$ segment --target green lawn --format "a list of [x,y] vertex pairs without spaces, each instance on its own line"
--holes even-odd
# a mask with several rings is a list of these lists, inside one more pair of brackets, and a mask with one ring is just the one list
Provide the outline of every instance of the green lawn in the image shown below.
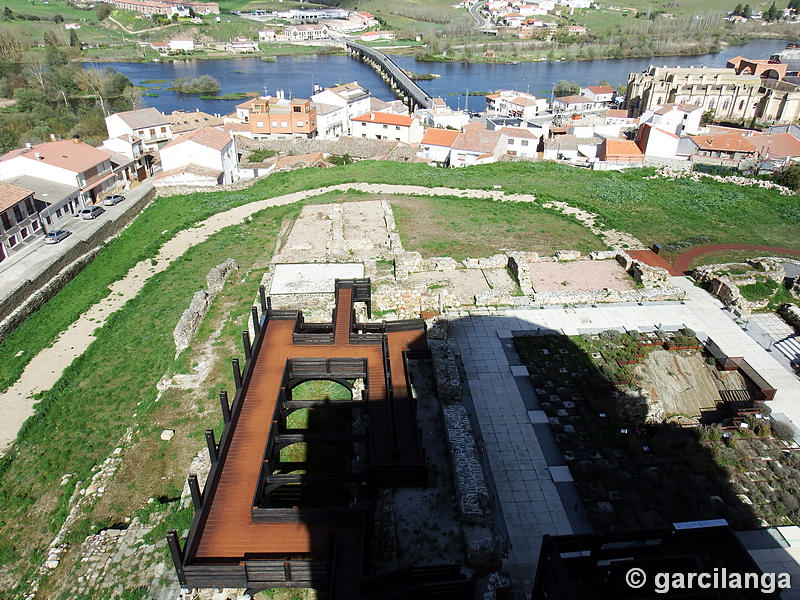
[[483,257],[505,250],[516,250],[552,253],[559,249],[574,249],[586,252],[605,249],[603,242],[582,225],[563,216],[535,205],[516,203],[488,203],[483,200],[439,197],[433,198],[392,196],[387,198],[391,204],[404,249],[420,251],[425,257],[438,256],[450,256],[458,260],[470,257]]

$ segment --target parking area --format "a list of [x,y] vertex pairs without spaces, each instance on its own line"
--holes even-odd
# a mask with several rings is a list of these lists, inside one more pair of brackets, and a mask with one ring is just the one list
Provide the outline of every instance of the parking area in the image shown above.
[[125,200],[114,206],[104,206],[105,212],[92,220],[85,220],[78,216],[62,222],[57,228],[69,230],[72,234],[58,244],[45,244],[42,235],[27,243],[26,247],[15,252],[0,263],[0,302],[4,301],[23,285],[39,276],[77,246],[90,240],[95,233],[110,222],[129,217],[127,212],[141,208],[140,200],[153,189],[151,183],[147,182],[125,193]]

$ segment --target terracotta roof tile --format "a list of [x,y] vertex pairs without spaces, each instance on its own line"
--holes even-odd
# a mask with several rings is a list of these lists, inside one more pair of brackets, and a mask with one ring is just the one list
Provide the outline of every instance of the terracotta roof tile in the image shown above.
[[763,155],[767,155],[771,158],[779,158],[796,157],[800,156],[800,142],[789,133],[780,133],[769,135],[759,135],[751,136],[749,140]]
[[716,135],[703,135],[691,136],[691,138],[698,146],[701,150],[712,151],[743,152],[755,152],[755,146],[743,136],[735,134],[720,134]]
[[118,117],[132,129],[139,129],[163,125],[167,123],[167,119],[161,112],[153,107],[116,113],[114,115]]
[[161,151],[187,141],[191,141],[197,144],[215,149],[221,151],[232,141],[231,136],[227,132],[217,129],[209,127],[204,127],[199,129],[186,133],[174,139],[164,146]]
[[61,140],[37,144],[29,148],[24,148],[12,151],[3,156],[0,160],[5,160],[19,156],[24,156],[32,160],[40,160],[44,163],[77,173],[81,173],[102,163],[108,159],[108,155],[101,151],[74,138],[73,140]]
[[0,211],[4,211],[32,195],[33,191],[4,182],[0,182]]
[[451,147],[458,136],[460,132],[456,130],[452,130],[436,128],[428,128],[425,132],[420,144],[426,144],[438,146]]
[[382,124],[410,127],[414,119],[409,116],[378,112],[371,112],[351,119],[352,121],[365,122],[372,122]]

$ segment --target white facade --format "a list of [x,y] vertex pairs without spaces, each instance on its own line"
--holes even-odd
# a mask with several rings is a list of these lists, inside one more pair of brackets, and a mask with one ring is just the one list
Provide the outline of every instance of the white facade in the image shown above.
[[217,171],[222,171],[223,175],[222,184],[228,184],[234,181],[238,164],[235,142],[232,137],[230,141],[224,148],[219,149],[199,143],[190,138],[164,148],[160,152],[163,172],[189,165],[196,165]]
[[144,148],[141,140],[130,136],[120,137],[103,140],[102,147],[111,151],[116,152],[132,159],[138,159],[144,152]]
[[455,111],[446,106],[437,106],[433,108],[417,109],[414,114],[427,126],[441,128],[451,128],[459,130],[469,122],[470,118],[469,114],[463,111]]
[[446,164],[450,158],[451,150],[451,146],[443,146],[421,143],[418,155],[422,158],[442,164]]
[[501,130],[507,139],[506,146],[506,153],[512,156],[516,156],[526,158],[536,158],[539,138],[526,129],[506,127]]
[[420,142],[424,133],[424,128],[417,118],[381,113],[371,113],[363,115],[351,121],[351,136],[372,139],[395,141],[407,144],[414,144]]
[[346,115],[346,111],[345,107],[329,105],[324,105],[316,102],[311,105],[317,109],[317,137],[321,139],[338,139],[338,137],[347,133],[347,128],[350,123]]
[[701,120],[703,111],[701,107],[693,105],[681,104],[669,104],[667,105],[659,106],[652,110],[647,110],[640,116],[640,123],[650,123],[664,130],[670,131],[676,135],[695,135],[701,132]]
[[112,114],[105,118],[109,139],[126,135],[132,135],[141,139],[145,149],[158,149],[159,145],[169,141],[173,137],[170,125],[162,113],[153,108],[138,110]]
[[[342,122],[342,132],[352,135],[353,131],[351,122],[353,118],[370,112],[370,104],[371,94],[355,82],[325,89],[311,96],[311,102],[340,107],[345,111],[341,114]],[[322,130],[318,124],[318,131]]]
[[580,89],[580,95],[584,96],[598,103],[608,103],[613,102],[615,93],[613,89],[610,89],[610,86],[591,86]]
[[676,158],[677,155],[680,138],[672,132],[650,124],[643,124],[637,132],[636,139],[636,143],[646,157]]
[[327,39],[329,36],[328,28],[324,25],[298,25],[285,28],[285,35],[289,41],[302,41],[323,39]]
[[591,99],[581,96],[566,96],[568,97],[555,98],[553,102],[553,110],[562,112],[581,113],[594,110],[602,107]]
[[173,39],[169,40],[168,45],[170,51],[193,51],[195,47],[194,41],[190,39],[182,39]]

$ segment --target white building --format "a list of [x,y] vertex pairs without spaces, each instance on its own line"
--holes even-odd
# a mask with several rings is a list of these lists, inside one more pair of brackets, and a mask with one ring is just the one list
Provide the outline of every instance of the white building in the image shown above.
[[685,135],[695,135],[700,132],[703,109],[699,106],[691,104],[684,103],[682,104],[667,104],[656,107],[654,110],[647,110],[640,116],[640,123],[650,123],[664,130],[670,131],[678,136]]
[[499,131],[506,136],[506,155],[528,158],[536,158],[539,141],[539,137],[527,129],[512,127],[504,127]]
[[436,163],[442,166],[446,166],[449,162],[452,146],[460,132],[454,130],[434,128],[428,128],[425,133],[420,143],[420,148],[417,155],[425,159]]
[[587,97],[579,95],[570,95],[553,99],[553,110],[559,112],[567,112],[577,114],[594,110],[601,108],[602,106],[591,99]]
[[580,95],[584,96],[597,103],[609,103],[613,102],[615,94],[615,89],[608,85],[599,85],[597,86],[590,86],[580,89]]
[[193,51],[195,48],[195,44],[192,38],[175,38],[169,40],[168,47],[171,52],[184,51]]
[[571,8],[576,9],[581,9],[590,8],[591,4],[591,0],[559,0],[559,4],[566,5]]
[[328,39],[329,37],[329,32],[327,27],[323,24],[307,24],[303,25],[296,25],[285,28],[285,35],[289,41],[302,41]]
[[360,40],[366,42],[383,40],[390,41],[395,39],[395,35],[393,31],[373,31],[369,32],[366,32],[360,35]]
[[676,158],[677,153],[680,140],[679,136],[667,129],[648,123],[643,123],[638,129],[635,140],[637,145],[645,157]]
[[440,128],[450,128],[459,130],[470,121],[470,115],[464,111],[457,111],[450,108],[442,98],[433,98],[433,108],[423,108],[415,110],[415,114],[426,126]]
[[206,127],[179,136],[163,147],[160,152],[163,172],[157,178],[162,180],[172,175],[171,171],[191,165],[215,172],[219,184],[228,184],[234,181],[238,164],[235,142],[233,136],[226,132],[214,128]]
[[[352,126],[350,122],[353,118],[370,112],[371,95],[369,91],[359,85],[356,80],[349,83],[325,89],[312,95],[310,99],[314,103],[340,107],[344,109],[344,113],[336,113],[342,117],[341,131],[347,134],[352,134]],[[332,114],[331,119],[336,117]]]
[[348,134],[346,130],[349,125],[349,120],[347,119],[345,107],[315,102],[311,105],[316,109],[317,121],[317,136],[321,139],[338,139],[339,136]]
[[525,120],[530,119],[547,110],[547,103],[546,99],[538,99],[533,95],[526,93],[513,90],[503,90],[493,94],[486,95],[487,108],[487,112],[495,115],[519,118]]
[[625,109],[607,109],[605,117],[605,125],[618,125],[622,127],[635,127],[638,121],[633,117],[628,116],[628,111]]
[[457,136],[453,144],[450,157],[450,165],[456,167],[490,163],[495,162],[506,150],[506,136],[500,131],[487,130],[482,128],[483,124],[476,123],[469,126]]
[[351,136],[372,139],[396,141],[408,144],[414,144],[420,142],[424,133],[424,128],[418,119],[414,117],[389,113],[371,112],[351,119]]
[[93,204],[103,198],[116,187],[116,180],[109,155],[76,139],[70,140],[61,140],[32,145],[28,145],[24,148],[13,150],[0,157],[0,179],[8,179],[24,175],[29,175],[70,186],[80,189],[80,200],[84,205]]
[[105,118],[109,138],[119,137],[127,134],[140,138],[146,149],[157,149],[172,138],[171,127],[165,116],[155,108],[146,108],[112,114]]
[[251,53],[258,52],[259,50],[258,42],[239,37],[226,43],[226,51],[233,53]]

